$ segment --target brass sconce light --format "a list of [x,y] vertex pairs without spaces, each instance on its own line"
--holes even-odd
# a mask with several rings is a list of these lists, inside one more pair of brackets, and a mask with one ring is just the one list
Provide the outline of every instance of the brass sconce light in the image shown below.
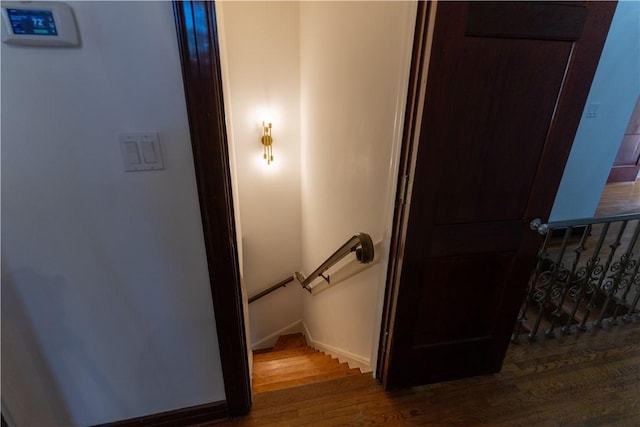
[[272,146],[273,140],[271,132],[272,130],[272,123],[266,124],[263,120],[262,124],[263,130],[263,134],[261,138],[261,142],[263,146],[263,157],[267,162],[269,165],[274,159],[272,152]]

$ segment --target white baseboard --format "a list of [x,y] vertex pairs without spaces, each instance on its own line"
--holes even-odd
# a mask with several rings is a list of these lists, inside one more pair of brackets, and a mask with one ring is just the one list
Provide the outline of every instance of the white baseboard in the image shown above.
[[296,333],[304,333],[305,328],[304,328],[302,319],[299,319],[291,324],[251,344],[252,350],[273,347],[281,335]]
[[350,368],[359,368],[363,373],[372,371],[370,358],[366,358],[343,349],[332,346],[313,339],[305,323],[301,321],[308,344],[308,345],[334,357],[338,359],[341,362],[347,362]]

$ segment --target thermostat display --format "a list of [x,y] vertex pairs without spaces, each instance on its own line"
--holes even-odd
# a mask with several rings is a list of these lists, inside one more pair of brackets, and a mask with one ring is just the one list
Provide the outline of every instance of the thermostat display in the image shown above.
[[58,35],[53,14],[50,10],[45,10],[13,9],[9,8],[8,7],[7,12],[11,25],[13,33],[23,35],[37,35],[56,36]]
[[79,46],[80,42],[77,27],[72,9],[64,3],[49,1],[1,1],[0,6],[2,25],[1,31],[2,35],[2,42],[15,45],[43,46],[48,47],[66,47]]

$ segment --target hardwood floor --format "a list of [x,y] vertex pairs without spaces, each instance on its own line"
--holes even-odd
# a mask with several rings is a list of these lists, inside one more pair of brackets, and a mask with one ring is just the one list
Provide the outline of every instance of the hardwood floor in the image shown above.
[[606,185],[600,199],[596,212],[596,216],[604,216],[640,213],[640,178],[634,182],[612,183]]
[[222,424],[233,426],[266,426],[415,425],[568,426],[640,426],[640,322],[636,321],[630,324],[606,328],[584,336],[564,336],[551,340],[511,345],[501,373],[493,375],[386,392],[367,374],[283,390],[256,394],[251,414]]
[[[640,320],[632,323],[590,330],[588,334],[580,333],[531,343],[526,340],[510,346],[502,371],[498,374],[386,392],[375,382],[370,373],[282,390],[270,391],[254,395],[253,408],[249,415],[223,423],[232,426],[276,426],[407,425],[571,426],[640,426]],[[634,183],[608,184],[597,211],[598,216],[640,212],[640,180]]]

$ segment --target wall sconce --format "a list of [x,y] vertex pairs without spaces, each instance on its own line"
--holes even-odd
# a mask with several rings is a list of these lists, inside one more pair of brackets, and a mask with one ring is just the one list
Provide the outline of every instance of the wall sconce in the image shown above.
[[272,123],[266,124],[264,120],[262,123],[263,130],[263,134],[261,138],[261,142],[263,146],[263,157],[267,162],[269,165],[274,159],[272,152],[272,146],[273,140],[271,132],[272,130]]

